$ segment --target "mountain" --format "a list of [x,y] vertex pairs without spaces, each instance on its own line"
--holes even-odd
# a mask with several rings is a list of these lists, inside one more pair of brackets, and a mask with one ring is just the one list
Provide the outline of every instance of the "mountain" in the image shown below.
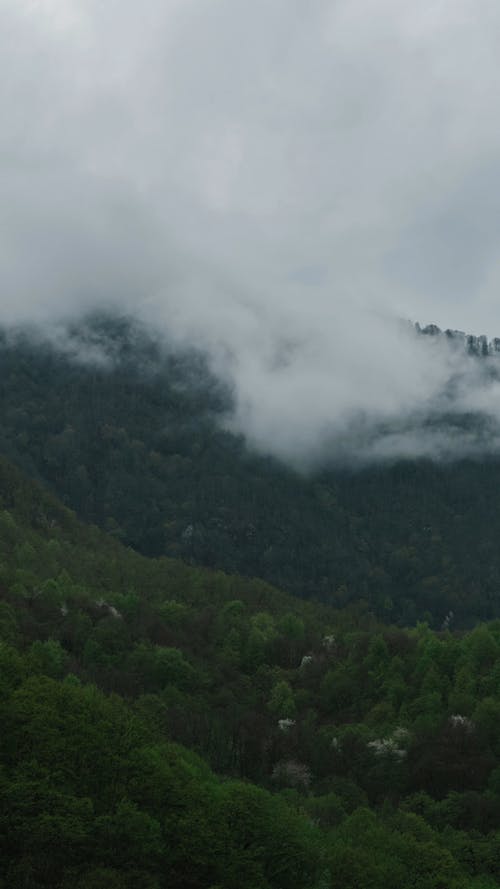
[[[338,607],[363,602],[366,611],[404,625],[423,618],[438,628],[446,621],[465,627],[498,614],[500,594],[500,516],[495,493],[500,485],[500,460],[494,456],[439,462],[428,459],[401,459],[361,465],[335,465],[303,473],[249,449],[242,437],[229,432],[232,392],[214,377],[203,354],[166,345],[130,319],[98,315],[44,338],[35,331],[4,331],[0,341],[0,452],[50,489],[85,521],[92,522],[144,555],[177,557],[194,564],[261,578],[299,596],[318,599]],[[428,426],[449,422],[459,437],[472,425],[489,440],[488,421],[468,415],[427,419]],[[423,333],[462,342],[460,337],[425,327]]]

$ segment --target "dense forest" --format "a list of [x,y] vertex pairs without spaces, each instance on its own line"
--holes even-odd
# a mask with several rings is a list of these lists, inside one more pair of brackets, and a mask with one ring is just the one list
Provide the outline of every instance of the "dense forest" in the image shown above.
[[364,604],[341,610],[288,595],[264,583],[164,558],[145,558],[95,527],[84,525],[51,495],[2,459],[0,465],[0,837],[1,883],[5,889],[133,889],[209,889],[294,889],[383,889],[485,889],[496,886],[500,865],[500,621],[479,625],[470,632],[433,631],[424,622],[409,630],[380,623]]
[[446,622],[462,628],[496,616],[500,589],[500,518],[495,493],[500,481],[499,459],[438,464],[425,460],[401,461],[354,469],[332,467],[301,474],[273,459],[250,451],[242,438],[228,431],[232,392],[212,375],[203,355],[160,343],[149,331],[129,319],[97,315],[45,339],[39,332],[4,330],[0,337],[0,397],[2,408],[0,451],[34,478],[42,481],[84,520],[96,523],[108,533],[147,556],[171,555],[189,563],[257,577],[304,598],[314,598],[339,608],[361,600],[381,619],[404,626],[423,619],[437,630]]

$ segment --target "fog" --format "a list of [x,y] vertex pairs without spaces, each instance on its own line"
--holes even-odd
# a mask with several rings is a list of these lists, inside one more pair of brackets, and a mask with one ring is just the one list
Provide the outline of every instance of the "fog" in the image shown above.
[[[416,336],[408,320],[499,335],[500,120],[494,112],[500,84],[500,6],[488,0],[445,0],[415,4],[402,0],[254,0],[145,0],[140,6],[127,0],[3,0],[0,9],[0,114],[0,322],[34,322],[49,330],[96,307],[136,314],[172,343],[195,345],[208,351],[211,367],[234,387],[235,410],[228,424],[260,449],[303,464],[330,456],[366,460],[422,455],[443,459],[498,449],[499,384],[479,362],[433,338]],[[437,416],[480,410],[486,420],[475,429],[433,422]]]

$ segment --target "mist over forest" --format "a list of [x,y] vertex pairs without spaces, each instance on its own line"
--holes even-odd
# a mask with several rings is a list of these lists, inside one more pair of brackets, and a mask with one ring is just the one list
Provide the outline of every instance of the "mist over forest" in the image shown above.
[[[402,336],[456,374],[430,405],[381,419],[379,414],[356,415],[343,430],[310,428],[309,449],[299,451],[296,439],[285,449],[282,438],[254,440],[239,418],[238,391],[230,375],[217,373],[206,352],[172,340],[127,317],[100,313],[61,327],[4,329],[1,340],[0,361],[3,422],[0,437],[0,451],[55,492],[76,513],[146,555],[179,557],[190,563],[262,578],[287,591],[342,607],[362,601],[377,614],[403,624],[425,619],[438,629],[451,611],[457,627],[495,616],[500,563],[496,543],[499,527],[494,493],[500,466],[496,453],[496,419],[480,407],[482,394],[498,386],[496,342],[404,326]],[[461,395],[475,386],[477,405],[464,407]]]
[[219,412],[218,423],[230,432],[243,435],[250,449],[281,459],[298,471],[309,473],[330,466],[363,466],[367,464],[417,458],[452,461],[468,457],[494,456],[498,452],[500,429],[500,341],[431,325],[379,319],[365,338],[332,325],[323,333],[302,327],[300,335],[284,332],[274,336],[270,327],[265,341],[249,338],[246,325],[243,337],[232,342],[233,328],[213,339],[170,326],[108,310],[43,323],[7,325],[2,333],[6,342],[12,345],[19,341],[51,349],[82,365],[117,368],[126,351],[128,363],[136,362],[138,374],[145,371],[144,362],[149,348],[153,357],[150,369],[168,355],[201,363],[208,380],[225,392],[225,409]]

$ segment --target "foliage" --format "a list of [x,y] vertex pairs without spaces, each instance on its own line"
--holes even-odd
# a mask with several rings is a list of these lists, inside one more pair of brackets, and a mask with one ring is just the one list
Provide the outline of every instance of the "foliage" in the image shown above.
[[364,611],[338,611],[280,593],[263,582],[188,566],[176,560],[144,558],[121,544],[117,537],[79,523],[71,512],[0,459],[0,852],[3,886],[15,889],[96,889],[102,887],[259,889],[359,887],[454,889],[494,887],[500,868],[500,800],[498,718],[500,711],[500,621],[484,624],[467,633],[435,632],[423,623],[410,630],[382,624]]

